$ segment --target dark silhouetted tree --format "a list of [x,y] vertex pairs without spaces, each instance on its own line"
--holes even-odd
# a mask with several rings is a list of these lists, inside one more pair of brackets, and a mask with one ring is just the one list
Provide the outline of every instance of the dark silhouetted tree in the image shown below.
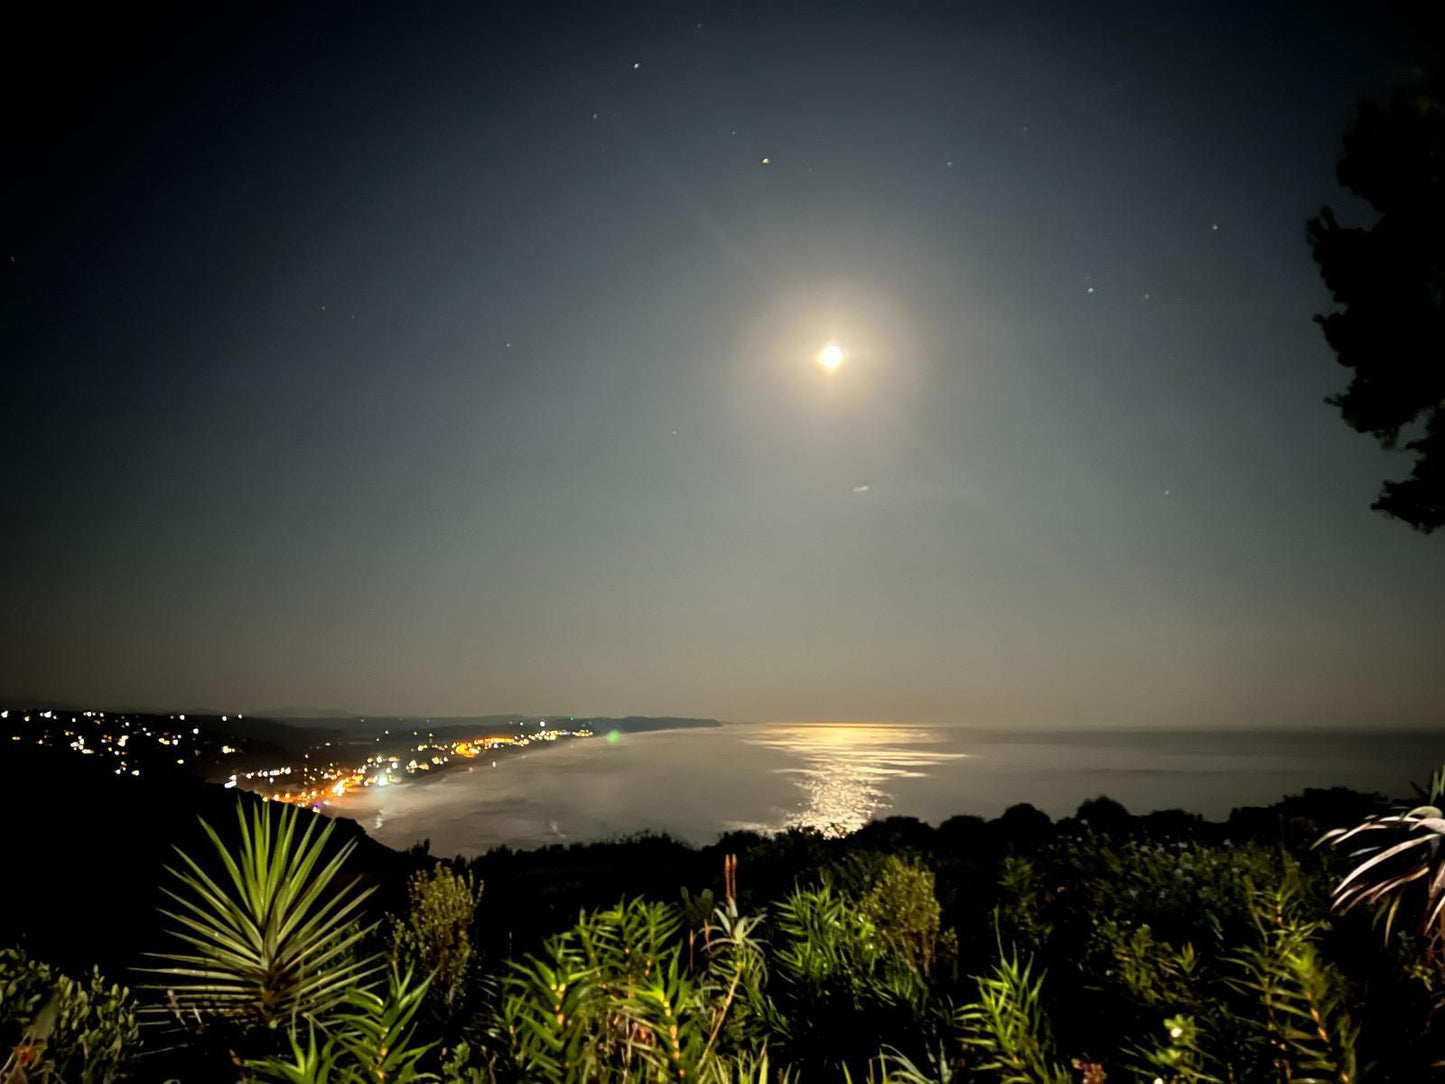
[[1428,533],[1445,524],[1445,80],[1438,71],[1402,80],[1387,105],[1364,102],[1346,135],[1337,177],[1345,187],[1368,202],[1380,217],[1371,228],[1342,227],[1329,207],[1308,224],[1313,256],[1339,308],[1316,317],[1340,363],[1354,372],[1347,390],[1329,400],[1355,430],[1373,435],[1386,449],[1402,448],[1413,456],[1413,472],[1403,481],[1386,481],[1374,508]]
[[1107,833],[1127,832],[1134,820],[1124,805],[1103,795],[1084,801],[1079,807],[1076,815],[1077,819],[1096,831]]

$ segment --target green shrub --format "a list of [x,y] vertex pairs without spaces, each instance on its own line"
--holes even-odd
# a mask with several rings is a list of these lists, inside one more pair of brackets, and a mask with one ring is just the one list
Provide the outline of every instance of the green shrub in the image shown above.
[[935,874],[915,863],[908,863],[889,855],[875,884],[859,903],[861,915],[871,922],[886,945],[925,978],[931,974],[940,938],[941,909],[935,894]]
[[438,864],[430,870],[416,873],[408,880],[408,909],[404,917],[391,919],[391,942],[393,957],[400,967],[431,976],[431,993],[448,1013],[457,1010],[465,992],[476,958],[471,932],[482,889],[472,874],[457,872],[445,864]]
[[1232,982],[1237,989],[1253,997],[1257,1006],[1252,1022],[1263,1047],[1259,1061],[1268,1063],[1280,1083],[1326,1081],[1349,1084],[1356,1079],[1355,1052],[1357,1032],[1345,1008],[1345,984],[1340,972],[1321,957],[1315,941],[1325,924],[1301,914],[1298,876],[1286,876],[1272,888],[1252,890],[1253,912],[1259,939],[1234,958],[1241,975]]
[[837,1072],[840,1066],[862,1071],[884,1041],[914,1051],[928,1039],[934,1022],[930,1014],[928,983],[912,961],[897,949],[856,902],[825,887],[796,891],[778,905],[771,964],[770,999],[775,1046],[802,1073]]
[[512,1071],[525,1080],[556,1082],[630,1080],[650,1082],[732,1079],[740,1066],[731,1043],[740,1031],[726,1028],[730,1019],[742,1015],[745,1000],[756,1008],[761,999],[761,954],[751,937],[756,920],[740,917],[731,905],[714,913],[719,926],[708,942],[706,966],[694,971],[685,965],[678,908],[634,900],[605,911],[583,914],[572,930],[549,939],[540,953],[514,965],[503,986],[502,1017]]
[[104,1084],[124,1078],[138,1051],[139,1035],[134,999],[125,987],[105,981],[97,967],[85,982],[77,981],[17,949],[0,949],[0,1036],[10,1054],[0,1069],[0,1081],[40,1084]]
[[1033,975],[1033,962],[1010,954],[1000,959],[991,975],[978,978],[978,999],[957,1012],[957,1020],[966,1062],[979,1074],[1000,1084],[1070,1084],[1071,1076],[1056,1060],[1054,1043],[1042,1003],[1043,974]]

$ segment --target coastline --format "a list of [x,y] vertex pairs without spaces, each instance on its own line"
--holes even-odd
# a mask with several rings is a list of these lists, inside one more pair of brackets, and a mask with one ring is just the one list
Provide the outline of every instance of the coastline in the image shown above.
[[1089,731],[1059,736],[1067,742],[1018,741],[997,732],[986,737],[961,728],[735,725],[722,729],[662,732],[637,740],[573,746],[536,759],[514,758],[491,777],[461,784],[452,772],[441,787],[399,788],[336,807],[339,815],[355,817],[372,836],[393,847],[428,837],[437,853],[477,855],[499,846],[518,848],[591,842],[652,832],[704,846],[731,830],[782,832],[798,827],[836,836],[896,815],[934,824],[955,816],[997,817],[1012,805],[1027,804],[1052,817],[1069,816],[1084,801],[1106,795],[1138,815],[1184,808],[1185,815],[1220,819],[1233,809],[1268,804],[1283,795],[1337,786],[1389,795],[1407,794],[1423,763],[1445,759],[1445,742],[1428,733],[1382,742],[1365,732],[1321,745],[1305,734],[1288,749],[1249,733],[1203,750],[1191,738],[1141,733],[1137,742],[1099,741]]
[[292,786],[292,768],[275,769],[233,773],[224,785],[252,790],[267,797],[330,812],[345,810],[347,797],[390,788],[405,788],[454,774],[457,768],[474,769],[478,762],[490,762],[492,768],[534,746],[544,748],[573,740],[600,738],[615,743],[624,735],[688,729],[716,729],[725,725],[716,720],[678,717],[570,718],[554,719],[487,716],[485,732],[475,723],[445,721],[426,730],[413,729],[409,735],[389,731],[310,746],[302,756],[309,760],[313,752],[350,748],[368,753],[360,762],[342,763],[333,758],[322,768],[312,763],[301,770],[299,782]]

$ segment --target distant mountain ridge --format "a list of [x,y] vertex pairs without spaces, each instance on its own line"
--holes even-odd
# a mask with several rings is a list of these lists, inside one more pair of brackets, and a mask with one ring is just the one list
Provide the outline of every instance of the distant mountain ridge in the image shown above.
[[432,733],[467,731],[539,728],[545,723],[558,728],[573,729],[584,726],[595,731],[643,732],[666,729],[713,728],[724,726],[720,720],[702,717],[632,716],[619,717],[562,715],[489,714],[476,716],[324,716],[258,716],[281,724],[308,728],[323,724],[329,728],[347,726],[368,731],[397,728],[425,729]]
[[286,708],[238,713],[202,707],[159,708],[107,703],[100,704],[0,694],[0,706],[12,710],[66,712],[103,711],[109,714],[164,716],[189,716],[210,721],[212,726],[223,721],[232,724],[243,721],[247,725],[238,732],[255,734],[270,724],[314,730],[321,727],[334,728],[345,724],[386,729],[390,725],[426,726],[429,730],[509,726],[539,726],[543,722],[582,724],[623,732],[642,732],[651,730],[724,726],[723,722],[710,717],[630,716],[619,717],[563,714],[495,713],[483,715],[400,715],[363,713],[340,709]]

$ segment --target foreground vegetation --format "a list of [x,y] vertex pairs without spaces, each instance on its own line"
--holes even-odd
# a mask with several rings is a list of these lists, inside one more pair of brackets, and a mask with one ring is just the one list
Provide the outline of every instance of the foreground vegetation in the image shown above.
[[770,838],[739,834],[701,851],[658,838],[440,863],[417,848],[402,886],[365,871],[334,821],[252,801],[173,855],[157,911],[165,932],[120,986],[94,971],[77,980],[22,950],[0,951],[0,1023],[6,1048],[0,1082],[240,1081],[324,1084],[659,1081],[986,1081],[998,1084],[1276,1082],[1422,1081],[1442,1078],[1439,1006],[1445,981],[1445,830],[1439,774],[1421,807],[1391,812],[1347,791],[1311,795],[1213,825],[1179,813],[1137,818],[1102,798],[1060,824],[1025,806],[993,822],[958,817],[936,829],[908,820],[883,821],[840,841],[803,831]]

